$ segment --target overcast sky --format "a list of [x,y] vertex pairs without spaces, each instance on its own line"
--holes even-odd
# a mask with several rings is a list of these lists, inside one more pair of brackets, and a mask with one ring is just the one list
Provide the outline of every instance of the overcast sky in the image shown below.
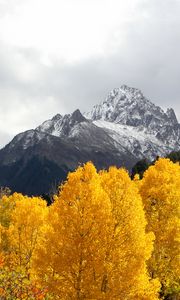
[[163,108],[173,107],[180,121],[180,0],[0,0],[0,147],[9,142],[14,135],[22,131],[35,127],[45,120],[58,113],[69,113],[78,108],[82,111],[87,111],[94,105],[103,100],[113,87],[119,87],[124,84],[141,89],[146,97]]

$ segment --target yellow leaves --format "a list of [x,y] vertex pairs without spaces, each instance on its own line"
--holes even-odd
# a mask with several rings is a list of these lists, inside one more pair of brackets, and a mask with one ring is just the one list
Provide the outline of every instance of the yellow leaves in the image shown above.
[[19,300],[17,299],[23,300],[21,299],[30,300],[46,299],[47,290],[38,287],[35,282],[31,281],[27,279],[25,273],[24,274],[22,269],[21,273],[20,273],[16,271],[12,271],[6,267],[2,270],[0,270],[0,286],[1,284],[0,293],[0,297],[2,297],[2,299],[14,299]]
[[6,236],[9,246],[9,255],[10,263],[15,265],[19,264],[21,266],[23,265],[29,268],[32,255],[39,238],[41,232],[41,228],[47,215],[47,209],[45,201],[44,201],[39,198],[33,197],[35,198],[29,198],[15,193],[10,197],[14,197],[14,204],[15,202],[14,208],[11,213],[11,222],[9,227],[6,231]]
[[[79,167],[76,172],[68,174],[68,179],[60,189],[59,195],[56,196],[54,204],[50,207],[48,221],[50,225],[37,249],[34,261],[34,269],[39,278],[41,284],[47,284],[49,290],[62,299],[68,299],[68,297],[75,299],[82,299],[86,298],[95,299],[125,299],[129,300],[136,299],[137,290],[141,288],[141,293],[148,292],[150,285],[146,270],[145,262],[150,256],[152,249],[152,244],[153,234],[146,234],[145,229],[146,223],[141,199],[136,186],[129,177],[128,173],[124,170],[119,170],[115,168],[110,168],[109,172],[102,171],[99,175],[94,167],[90,162],[82,167]],[[156,299],[156,290],[154,290],[154,299]]]
[[48,210],[46,206],[46,202],[41,199],[36,197],[30,198],[17,193],[15,193],[9,197],[5,196],[0,200],[1,242],[1,250],[4,258],[2,267],[0,271],[0,286],[3,286],[3,294],[8,299],[44,299],[44,292],[40,289],[38,293],[35,293],[34,289],[37,285],[30,280],[31,263],[35,249],[42,233],[41,231],[47,216]]
[[11,213],[15,205],[15,200],[13,196],[8,196],[4,195],[0,200],[0,224],[4,226],[4,227],[8,227],[10,222],[11,217]]
[[126,170],[112,167],[107,171],[102,171],[98,173],[92,163],[88,163],[69,174],[66,182],[60,187],[58,195],[54,196],[54,202],[49,208],[44,201],[36,196],[31,198],[15,193],[10,196],[4,195],[0,200],[0,296],[9,299],[66,299],[122,300],[157,300],[161,280],[163,296],[169,293],[176,295],[179,291],[179,258],[180,228],[179,212],[180,198],[180,167],[167,160],[160,160],[146,172],[143,179],[135,178],[132,182]]
[[[67,182],[61,188],[61,192],[56,198],[55,202],[51,207],[49,213],[49,221],[51,226],[37,252],[37,257],[35,260],[35,269],[40,276],[43,282],[47,282],[49,289],[62,297],[74,297],[75,294],[87,295],[95,299],[98,290],[101,295],[100,287],[100,283],[104,270],[104,264],[107,248],[109,241],[110,234],[108,234],[112,226],[111,219],[111,205],[108,196],[102,188],[100,179],[93,164],[89,163],[83,167],[78,168],[76,172],[69,174]],[[47,255],[50,250],[51,255]]]
[[159,278],[163,286],[163,292],[164,294],[168,293],[170,287],[173,290],[175,282],[178,282],[180,275],[180,231],[180,166],[171,162],[169,159],[160,159],[146,171],[140,187],[140,193],[144,203],[148,224],[147,229],[153,231],[155,235],[154,250],[148,264],[150,272],[153,276]]

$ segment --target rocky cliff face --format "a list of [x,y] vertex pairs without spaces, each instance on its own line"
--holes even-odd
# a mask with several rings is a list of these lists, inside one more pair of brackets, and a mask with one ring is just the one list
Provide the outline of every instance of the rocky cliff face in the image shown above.
[[[150,139],[153,143],[154,138],[158,139],[154,142],[158,144],[160,143],[160,147],[162,147],[162,154],[167,152],[174,148],[179,150],[180,144],[180,125],[177,120],[174,110],[170,108],[165,112],[159,107],[155,105],[145,97],[139,89],[133,88],[124,85],[119,88],[112,90],[108,96],[104,101],[97,105],[89,112],[84,114],[87,118],[96,121],[101,121],[101,127],[102,125],[102,121],[104,121],[115,124],[123,125],[132,132],[132,131],[140,133],[140,136],[143,132],[145,140],[150,134]],[[118,127],[114,127],[114,131],[118,131]],[[149,155],[153,157],[154,153],[150,154]],[[104,123],[105,128],[108,123]],[[156,153],[159,154],[158,148]],[[95,123],[98,125],[98,122]]]
[[85,113],[86,117],[93,120],[103,120],[119,124],[127,125],[136,127],[140,126],[151,129],[155,130],[161,126],[170,125],[174,125],[178,124],[176,116],[172,108],[167,110],[167,112],[165,112],[159,107],[155,105],[146,98],[139,89],[133,88],[124,85],[119,88],[112,90],[108,96],[104,101],[97,105],[93,107],[92,111]]

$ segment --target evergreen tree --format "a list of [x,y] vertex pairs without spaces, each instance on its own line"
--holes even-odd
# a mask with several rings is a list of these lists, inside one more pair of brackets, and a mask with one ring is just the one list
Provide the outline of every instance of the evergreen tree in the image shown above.
[[144,173],[148,168],[150,164],[150,163],[147,159],[143,159],[139,161],[133,166],[131,174],[131,176],[133,179],[135,175],[138,174],[139,174],[140,178],[142,178]]

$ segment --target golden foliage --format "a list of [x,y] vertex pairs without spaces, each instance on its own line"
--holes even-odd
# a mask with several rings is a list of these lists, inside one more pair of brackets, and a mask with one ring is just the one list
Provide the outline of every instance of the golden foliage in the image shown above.
[[180,166],[172,162],[168,159],[159,159],[156,163],[147,170],[141,183],[140,191],[144,204],[148,223],[147,227],[148,231],[153,231],[155,235],[154,250],[148,264],[149,270],[152,278],[159,278],[162,285],[162,294],[180,293]]
[[114,299],[157,299],[157,294],[159,287],[158,281],[154,282],[150,282],[147,274],[146,265],[146,261],[150,258],[153,247],[152,243],[154,236],[152,232],[147,234],[145,231],[146,224],[145,215],[143,208],[142,201],[135,184],[130,178],[127,172],[123,169],[118,169],[115,167],[111,167],[108,172],[104,171],[100,173],[103,187],[110,199],[112,206],[113,221],[114,227],[109,252],[109,261],[111,265],[110,276],[110,283],[112,292],[116,295],[120,295]]
[[[67,182],[61,187],[59,195],[55,197],[55,202],[50,209],[49,216],[49,225],[40,246],[37,250],[37,257],[35,261],[34,267],[40,279],[42,284],[47,284],[50,292],[54,293],[54,299],[104,299],[140,299],[144,300],[157,299],[157,290],[159,286],[158,282],[150,283],[146,271],[146,261],[150,256],[152,249],[152,234],[145,234],[145,227],[146,223],[141,199],[138,193],[135,185],[124,170],[118,170],[112,167],[109,172],[103,172],[99,175],[91,163],[87,163],[84,167],[80,167],[73,173],[69,174]],[[51,255],[47,255],[50,251]]]
[[0,275],[1,297],[5,297],[5,299],[42,299],[42,295],[44,295],[44,289],[38,288],[33,282],[30,277],[31,265],[32,258],[40,236],[42,225],[43,225],[48,211],[45,202],[39,198],[34,197],[30,198],[17,193],[14,194],[8,197],[4,195],[0,201],[0,211],[1,233],[1,255],[3,258],[3,263],[0,268]]
[[[126,170],[112,167],[107,171],[102,171],[98,173],[92,163],[88,163],[69,174],[67,180],[59,189],[59,194],[54,196],[54,203],[48,208],[45,201],[38,197],[29,197],[16,193],[12,195],[5,193],[1,193],[0,202],[0,299],[54,300],[58,299],[65,300],[71,299],[78,300],[150,300],[165,299],[164,296],[178,297],[180,272],[179,260],[180,252],[180,167],[165,159],[160,159],[156,164],[147,170],[142,181],[137,177],[132,181]],[[161,282],[161,293],[159,296],[160,284]]]
[[59,195],[55,197],[55,203],[50,207],[49,218],[49,225],[41,244],[37,252],[37,258],[35,262],[35,269],[41,279],[48,287],[50,291],[54,293],[54,299],[82,299],[103,299],[101,290],[102,280],[104,273],[105,265],[104,263],[109,242],[112,225],[111,218],[111,205],[108,197],[102,188],[99,176],[91,163],[87,163],[84,167],[79,167],[76,172],[69,174],[67,182],[61,187]]

